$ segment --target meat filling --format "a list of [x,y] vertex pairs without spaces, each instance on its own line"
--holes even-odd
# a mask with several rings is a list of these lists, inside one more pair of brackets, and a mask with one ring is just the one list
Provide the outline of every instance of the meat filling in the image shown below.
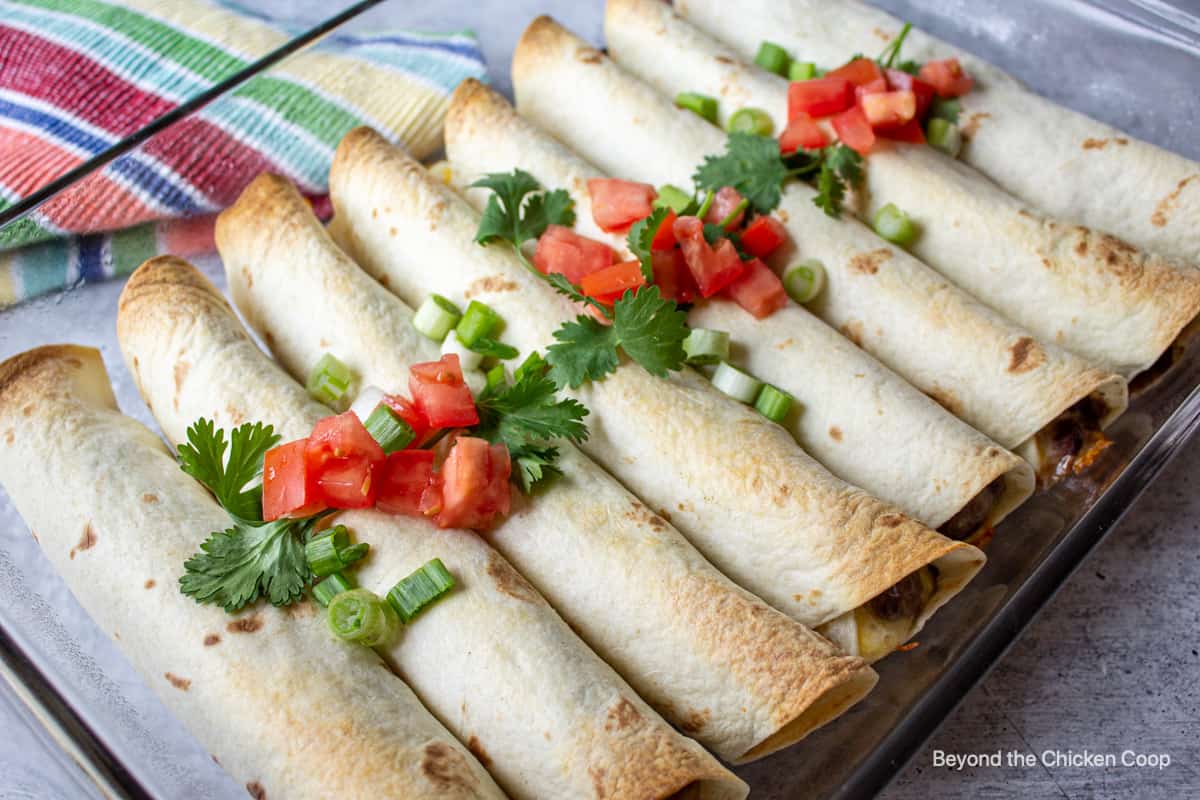
[[998,477],[990,483],[938,529],[940,533],[952,539],[960,541],[972,541],[984,532],[992,511],[1004,493],[1005,481],[1003,477]]
[[1046,487],[1071,474],[1078,475],[1088,468],[1112,442],[1101,432],[1100,421],[1106,411],[1103,404],[1095,398],[1088,397],[1078,402],[1036,435],[1037,450],[1041,460],[1037,467],[1039,486]]
[[915,620],[937,588],[937,571],[935,567],[929,566],[908,575],[896,584],[868,601],[867,605],[878,618],[887,621],[894,621],[903,619]]

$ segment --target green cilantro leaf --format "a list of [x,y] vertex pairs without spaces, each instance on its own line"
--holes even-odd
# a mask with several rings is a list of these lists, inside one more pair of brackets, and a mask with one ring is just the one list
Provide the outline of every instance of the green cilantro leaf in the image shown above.
[[265,596],[275,606],[288,605],[301,597],[312,576],[304,552],[304,540],[322,514],[301,520],[283,519],[257,526],[239,520],[229,529],[211,534],[201,546],[201,551],[185,562],[185,571],[179,582],[182,593],[202,603],[215,603],[231,614]]
[[515,474],[524,493],[529,494],[540,484],[562,474],[556,464],[558,456],[558,449],[552,446],[539,447],[523,446],[509,452],[517,469]]
[[812,201],[831,217],[839,219],[847,185],[854,186],[860,185],[863,177],[862,166],[862,157],[854,150],[844,145],[837,145],[823,149],[821,156],[821,164],[817,179],[817,195]]
[[651,286],[636,293],[627,291],[615,304],[613,330],[626,354],[653,375],[664,378],[670,371],[681,369],[685,356],[682,345],[688,334],[686,314],[678,309],[674,302],[662,298],[657,286]]
[[616,369],[619,364],[617,349],[619,342],[614,326],[607,326],[590,317],[580,315],[572,322],[564,323],[553,335],[558,341],[547,349],[546,361],[551,365],[550,376],[558,386],[578,387],[585,382],[602,378]]
[[612,318],[610,310],[593,298],[583,295],[562,273],[551,273],[545,276],[548,283],[559,293],[578,303],[595,307],[607,320]]
[[572,200],[567,192],[561,189],[546,193],[532,175],[520,169],[516,169],[509,173],[491,173],[472,183],[472,187],[491,189],[493,193],[488,199],[474,240],[484,246],[501,240],[512,245],[520,257],[525,260],[520,248],[523,242],[538,238],[550,224],[573,225],[575,220]]
[[245,424],[233,430],[228,446],[229,456],[227,463],[224,458],[227,447],[224,430],[216,428],[211,420],[200,418],[187,431],[188,443],[179,445],[178,454],[182,470],[205,486],[216,498],[220,505],[237,520],[252,522],[261,521],[261,487],[246,489],[247,485],[262,473],[264,454],[281,440],[271,426],[259,423]]
[[731,186],[739,191],[759,213],[767,213],[777,207],[781,199],[781,184],[790,174],[780,154],[778,141],[771,137],[738,132],[729,136],[724,155],[708,156],[692,177],[696,187],[702,191],[716,191],[725,186]]
[[652,247],[653,241],[669,213],[669,209],[665,207],[656,208],[649,216],[634,223],[627,234],[627,243],[630,250],[639,261],[647,284],[653,283],[654,277],[652,258]]
[[575,221],[574,203],[568,192],[561,188],[531,197],[525,205],[522,221],[524,233],[531,239],[537,239],[551,223],[569,227],[574,225]]
[[931,117],[944,119],[952,123],[957,124],[961,108],[960,100],[956,99],[935,98],[931,106],[930,111]]

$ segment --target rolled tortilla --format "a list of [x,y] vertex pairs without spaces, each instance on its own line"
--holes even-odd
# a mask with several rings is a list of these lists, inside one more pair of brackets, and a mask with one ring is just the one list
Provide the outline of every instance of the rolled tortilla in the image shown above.
[[[808,453],[841,478],[860,487],[934,528],[951,520],[952,538],[967,539],[984,534],[1032,493],[1034,478],[1028,462],[1004,450],[945,410],[799,306],[791,303],[763,320],[757,320],[729,300],[714,298],[693,307],[688,314],[690,326],[728,331],[738,347],[738,363],[755,376],[794,395],[803,408],[783,423]],[[624,237],[604,232],[594,223],[586,181],[604,174],[516,113],[503,97],[475,80],[462,82],[451,101],[445,135],[453,182],[480,211],[489,191],[465,188],[481,175],[523,168],[548,189],[565,188],[575,201],[576,230],[631,257]]]
[[[459,583],[452,592],[422,615],[381,652],[435,714],[471,749],[510,795],[519,798],[564,797],[668,798],[690,787],[704,798],[744,798],[748,789],[695,742],[676,733],[567,627],[539,594],[497,553],[473,532],[435,529],[429,521],[366,510],[340,513],[336,518],[372,547],[370,555],[356,575],[360,584],[380,595],[431,558],[440,557]],[[217,290],[191,266],[169,256],[148,261],[132,276],[123,293],[117,325],[122,349],[139,385],[171,442],[184,440],[186,428],[201,415],[227,428],[251,420],[283,420],[277,430],[286,441],[306,436],[316,421],[330,415],[255,346]],[[337,641],[326,640],[325,648],[339,648]]]
[[[816,627],[861,608],[868,614],[870,601],[931,564],[939,571],[936,587],[905,585],[919,610],[860,648],[858,637],[845,636],[836,643],[875,658],[911,635],[976,572],[984,559],[977,549],[948,540],[829,473],[801,450],[786,431],[714,389],[706,378],[687,368],[661,380],[628,362],[604,378],[572,393],[592,410],[589,439],[582,449],[679,529],[717,567],[736,582],[804,624]],[[521,265],[511,251],[501,246],[481,247],[473,242],[480,218],[465,200],[371,130],[363,128],[348,134],[339,147],[330,178],[337,222],[335,236],[359,263],[413,306],[434,291],[454,299],[478,298],[505,317],[505,339],[524,351],[547,347],[557,326],[579,313],[573,305]]]
[[[831,219],[812,202],[816,190],[804,183],[790,182],[776,213],[792,235],[785,257],[816,257],[826,266],[827,282],[822,294],[808,306],[814,313],[961,418],[1003,446],[1033,457],[1031,438],[1073,405],[1091,397],[1100,406],[1103,425],[1126,408],[1128,387],[1120,377],[1092,367],[1054,344],[1044,343],[976,301],[902,249],[888,243],[855,219]],[[659,184],[691,185],[691,175],[707,155],[723,153],[727,139],[721,131],[681,109],[546,16],[531,23],[514,52],[513,78],[518,110],[609,174]]]
[[256,797],[327,798],[331,793],[348,797],[503,798],[492,779],[372,651],[337,645],[309,602],[283,610],[262,604],[231,617],[215,606],[201,606],[177,590],[184,562],[210,532],[228,528],[229,518],[193,479],[184,474],[155,434],[119,412],[98,350],[63,345],[37,348],[0,363],[0,430],[4,430],[0,481],[59,573],[98,625],[113,635],[116,643],[158,695],[226,769]]
[[[1045,341],[1051,341],[1127,379],[1153,365],[1200,310],[1200,270],[1138,251],[1112,236],[1046,218],[974,170],[934,148],[881,140],[866,161],[864,186],[855,196],[858,216],[868,220],[888,202],[901,207],[918,223],[921,232],[909,250],[960,287]],[[605,27],[609,52],[615,61],[671,98],[681,91],[694,91],[720,98],[718,119],[722,126],[737,109],[749,106],[767,111],[779,132],[787,125],[787,80],[743,62],[734,52],[679,17],[661,0],[608,0]]]
[[[1035,94],[1006,73],[979,58],[914,28],[903,43],[904,57],[924,61],[955,56],[976,80],[973,90],[961,98],[960,122],[968,139],[961,158],[1016,196],[1051,215],[1118,236],[1139,248],[1200,265],[1200,164],[1132,137]],[[729,42],[746,58],[752,58],[762,41],[770,40],[828,68],[844,62],[854,53],[876,54],[898,33],[903,23],[885,12],[853,0],[752,0],[738,4],[733,15],[731,5],[713,0],[679,0],[674,4],[683,16],[711,34]]]
[[[867,692],[876,677],[859,659],[846,658],[821,637],[736,586],[709,564],[674,528],[568,443],[559,443],[563,475],[488,534],[488,541],[543,593],[579,635],[669,721],[727,760],[743,763],[790,744],[837,715]],[[432,343],[409,348],[403,335],[365,339],[347,319],[368,306],[387,319],[386,331],[411,330],[412,311],[353,263],[331,240],[304,200],[286,180],[261,175],[222,217],[219,242],[235,303],[257,333],[273,342],[294,375],[304,375],[326,350],[335,352],[355,369],[362,384],[407,392],[407,366],[431,358]],[[318,291],[335,283],[337,292]]]

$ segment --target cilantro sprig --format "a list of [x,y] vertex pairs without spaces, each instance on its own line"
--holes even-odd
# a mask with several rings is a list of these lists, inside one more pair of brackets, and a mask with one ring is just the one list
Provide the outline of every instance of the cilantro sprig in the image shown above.
[[668,214],[669,209],[665,207],[655,208],[649,216],[635,222],[631,227],[627,235],[627,244],[630,251],[640,263],[643,275],[648,285],[654,282],[654,274],[652,260],[652,243]]
[[[201,418],[187,430],[187,443],[179,446],[178,454],[182,470],[206,487],[235,519],[251,522],[261,522],[261,486],[245,488],[261,474],[264,454],[279,442],[280,438],[269,425],[247,423],[233,430],[227,446],[224,429],[217,429],[212,421]],[[227,448],[230,455],[226,463],[225,456]]]
[[537,239],[552,224],[572,226],[575,220],[574,204],[568,193],[561,189],[545,192],[533,176],[519,168],[509,173],[490,173],[472,183],[472,187],[490,189],[492,193],[485,207],[475,239],[478,244],[486,245],[501,241],[509,243],[526,266],[533,269],[521,248],[524,242]]

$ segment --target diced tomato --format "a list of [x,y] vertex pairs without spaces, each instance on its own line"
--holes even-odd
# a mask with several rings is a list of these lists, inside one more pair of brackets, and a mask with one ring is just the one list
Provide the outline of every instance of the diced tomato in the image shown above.
[[327,506],[334,508],[364,508],[374,505],[376,490],[373,471],[385,461],[383,450],[352,411],[319,420],[308,438],[305,453],[307,469],[315,478],[318,488],[318,495]]
[[874,144],[876,138],[874,132],[862,110],[856,107],[836,115],[832,120],[832,124],[841,142],[862,155],[867,155]]
[[636,221],[648,216],[652,210],[651,204],[658,194],[652,185],[612,178],[588,179],[588,190],[591,201],[593,218],[598,226],[607,232],[618,232],[623,231]]
[[799,112],[791,118],[779,139],[781,153],[786,155],[795,152],[798,148],[811,149],[818,149],[828,145],[828,138],[825,133],[808,113]]
[[894,90],[905,90],[912,91],[916,99],[916,118],[923,119],[936,94],[935,87],[923,80],[900,70],[888,69],[886,74],[889,87]]
[[919,119],[915,118],[901,126],[885,130],[879,131],[880,136],[893,140],[921,144],[925,143],[926,139]]
[[620,263],[586,276],[581,283],[581,289],[584,295],[601,300],[614,295],[618,298],[624,294],[626,290],[635,289],[645,284],[645,278],[638,260]]
[[584,307],[584,313],[590,316],[603,326],[611,326],[612,321],[605,316],[601,311],[594,306],[589,304]]
[[940,97],[947,98],[955,98],[967,93],[973,88],[974,82],[973,78],[965,72],[957,58],[950,58],[939,61],[931,61],[924,64],[919,71],[919,78],[932,86]]
[[759,258],[765,258],[788,240],[787,230],[779,220],[766,214],[758,216],[746,226],[741,235],[741,245],[743,250]]
[[790,82],[788,92],[788,115],[790,121],[802,113],[817,118],[835,114],[852,106],[855,98],[854,84],[844,78],[834,78],[825,77],[802,81]]
[[862,96],[859,100],[859,105],[872,128],[878,130],[884,130],[898,127],[914,119],[916,112],[916,100],[913,91],[890,91]]
[[262,509],[264,521],[271,521],[285,516],[296,517],[309,516],[325,509],[326,505],[321,501],[315,475],[308,471],[305,455],[308,439],[301,439],[272,448],[264,456]]
[[434,469],[434,454],[432,450],[401,450],[388,456],[380,472],[376,504],[379,509],[387,513],[422,517],[422,499],[432,484],[436,484]]
[[431,430],[429,422],[410,400],[400,395],[385,395],[382,402],[408,423],[413,430],[414,434],[413,440],[406,446],[410,449],[419,448],[426,440]]
[[413,365],[410,369],[409,387],[415,407],[429,422],[430,426],[437,428],[465,427],[477,424],[480,419],[469,387],[465,384],[457,354],[447,353],[439,361]]
[[[717,191],[705,217],[705,223],[718,224],[731,214],[742,203],[743,197],[734,187],[724,186]],[[736,230],[740,225],[744,217],[744,211],[737,214],[724,228],[728,231]]]
[[778,276],[759,259],[755,258],[746,263],[746,269],[742,276],[727,287],[725,293],[756,318],[763,319],[786,305],[788,298],[783,285]]
[[317,422],[308,438],[307,454],[311,462],[316,459],[317,463],[334,458],[362,457],[373,464],[382,463],[385,457],[382,448],[366,429],[362,422],[354,412],[348,411],[341,414],[324,418]]
[[507,513],[510,507],[511,495],[508,483],[511,471],[511,462],[506,448],[502,445],[490,445],[484,440],[476,437],[462,436],[456,439],[442,467],[441,473],[442,495],[442,507],[435,520],[439,527],[482,529],[489,527],[498,515]]
[[869,84],[884,77],[883,72],[875,61],[864,57],[854,59],[841,67],[827,73],[824,78],[840,78],[845,79],[857,86],[861,86]]
[[578,285],[584,276],[613,264],[615,254],[612,248],[601,242],[581,236],[568,227],[557,225],[549,225],[538,241],[533,260],[536,268],[544,274],[558,273],[563,275],[573,284]]
[[651,246],[651,250],[666,250],[672,248],[676,244],[673,230],[673,226],[677,216],[676,212],[672,209],[668,209],[667,213],[655,234]]
[[679,303],[692,303],[698,292],[681,249],[673,248],[669,250],[652,252],[652,264],[655,282],[663,298]]
[[744,267],[732,243],[727,239],[722,239],[716,248],[711,247],[704,238],[702,221],[695,217],[688,216],[677,219],[674,228],[676,239],[680,244],[687,266],[703,297],[710,297],[725,288],[742,274]]
[[375,466],[363,456],[331,459],[321,468],[318,483],[320,495],[330,507],[346,509],[357,508],[368,508],[374,505],[376,500],[377,484],[374,474]]
[[880,78],[869,83],[855,87],[856,102],[861,104],[861,100],[865,95],[872,94],[878,94],[886,92],[890,89],[886,79]]

